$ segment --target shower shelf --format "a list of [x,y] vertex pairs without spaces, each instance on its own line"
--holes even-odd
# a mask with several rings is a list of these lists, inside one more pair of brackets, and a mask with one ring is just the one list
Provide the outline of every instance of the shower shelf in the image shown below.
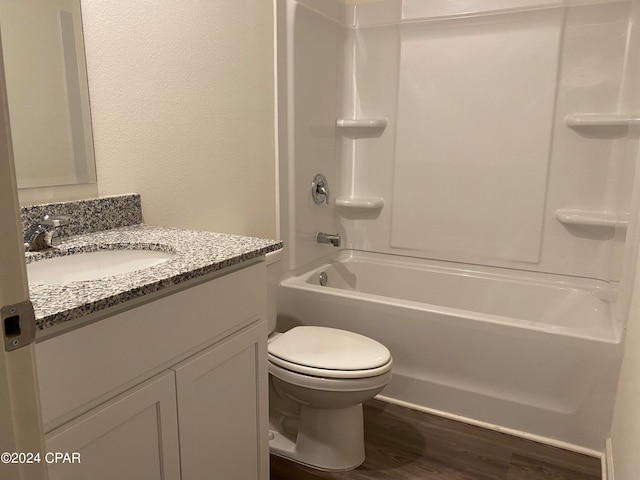
[[609,228],[626,228],[628,224],[628,214],[623,214],[618,216],[606,212],[588,211],[573,209],[558,209],[555,213],[556,219],[560,222],[566,225],[570,225],[590,227]]
[[388,122],[387,118],[363,118],[359,119],[336,119],[336,126],[339,132],[345,137],[353,139],[368,138],[373,138],[381,136],[387,126]]
[[347,196],[344,196],[336,198],[335,203],[336,207],[351,209],[375,210],[383,208],[384,203],[384,199],[380,197],[369,197]]
[[607,113],[580,113],[576,114],[570,114],[565,117],[565,124],[573,129],[600,127],[624,127],[640,125],[640,116],[633,114]]

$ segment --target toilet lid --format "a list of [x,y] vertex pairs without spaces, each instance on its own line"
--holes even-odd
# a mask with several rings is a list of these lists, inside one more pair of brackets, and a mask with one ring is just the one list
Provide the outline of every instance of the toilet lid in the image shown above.
[[374,340],[362,335],[342,330],[332,328],[312,326],[298,326],[281,335],[268,345],[268,352],[272,358],[277,363],[286,368],[282,361],[303,367],[299,369],[294,369],[309,374],[312,369],[335,371],[348,371],[377,370],[391,362],[391,354],[385,346]]

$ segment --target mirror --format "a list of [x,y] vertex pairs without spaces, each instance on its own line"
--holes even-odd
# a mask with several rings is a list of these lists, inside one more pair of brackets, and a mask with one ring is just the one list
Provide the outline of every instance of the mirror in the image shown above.
[[23,188],[90,183],[96,183],[96,177],[81,15],[80,0],[0,0],[0,27],[7,85],[8,102],[18,187]]

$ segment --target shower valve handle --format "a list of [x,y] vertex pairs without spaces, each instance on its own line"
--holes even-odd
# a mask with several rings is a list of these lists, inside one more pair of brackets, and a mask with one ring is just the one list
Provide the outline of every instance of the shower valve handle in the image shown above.
[[329,196],[330,192],[329,189],[328,182],[325,176],[321,174],[317,174],[314,178],[312,185],[312,197],[315,203],[318,204],[326,203],[329,204]]

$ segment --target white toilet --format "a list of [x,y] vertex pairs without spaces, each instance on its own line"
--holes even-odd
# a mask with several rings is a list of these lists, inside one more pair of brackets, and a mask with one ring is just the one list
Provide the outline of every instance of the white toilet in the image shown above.
[[[328,471],[346,471],[357,467],[365,460],[362,403],[382,391],[391,379],[392,358],[388,349],[377,341],[355,333],[332,328],[313,326],[298,326],[284,333],[275,333],[275,309],[271,308],[269,322],[270,332],[268,347],[268,355],[270,419],[270,449],[272,453],[315,468]],[[267,258],[269,274],[273,281],[278,268],[277,264],[272,263],[275,258]],[[271,300],[275,299],[273,290],[269,295]]]

